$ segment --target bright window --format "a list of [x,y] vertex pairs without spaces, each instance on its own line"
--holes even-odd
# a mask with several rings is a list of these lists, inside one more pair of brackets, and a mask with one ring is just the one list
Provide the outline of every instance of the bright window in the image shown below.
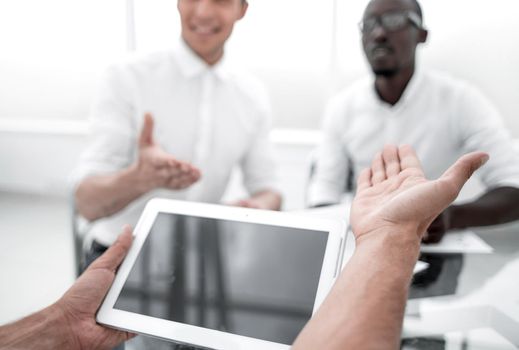
[[17,0],[15,1],[0,1],[0,119],[85,119],[99,75],[107,63],[120,58],[126,50],[125,0],[93,0],[85,1],[63,0]]

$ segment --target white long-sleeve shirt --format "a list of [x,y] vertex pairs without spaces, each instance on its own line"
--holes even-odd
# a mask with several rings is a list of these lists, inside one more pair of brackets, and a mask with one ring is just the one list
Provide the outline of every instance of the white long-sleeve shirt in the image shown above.
[[355,185],[357,177],[362,169],[370,166],[373,156],[387,144],[409,144],[414,147],[422,163],[427,177],[433,179],[439,177],[460,155],[476,150],[488,152],[491,160],[476,173],[487,187],[509,186],[519,187],[519,156],[515,150],[512,139],[505,127],[497,110],[479,91],[465,83],[454,79],[444,74],[435,72],[416,72],[398,103],[393,106],[382,101],[376,92],[373,79],[362,80],[336,95],[330,102],[325,113],[323,142],[318,149],[316,166],[313,178],[308,191],[308,205],[314,205],[338,202],[345,189],[346,176],[352,170],[354,178],[352,183]]
[[96,221],[92,229],[94,238],[102,244],[111,245],[124,223],[135,224],[147,200],[155,196],[206,202],[219,202],[225,190],[233,167],[239,165],[243,173],[245,187],[251,193],[278,188],[271,146],[268,139],[271,115],[269,101],[263,85],[246,73],[231,68],[222,61],[212,67],[206,64],[181,40],[174,50],[146,56],[109,68],[103,80],[91,111],[91,126],[89,143],[73,176],[76,185],[87,176],[114,173],[134,163],[138,154],[138,141],[145,112],[151,112],[155,119],[154,140],[166,151],[178,159],[190,162],[201,169],[203,178],[197,183],[184,191],[155,190],[140,198],[115,215]]

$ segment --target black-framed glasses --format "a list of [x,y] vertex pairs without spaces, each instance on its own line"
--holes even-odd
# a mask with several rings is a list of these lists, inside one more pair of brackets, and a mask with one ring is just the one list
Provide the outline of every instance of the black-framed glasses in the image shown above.
[[379,24],[386,32],[395,32],[404,29],[409,23],[415,26],[420,29],[422,29],[422,20],[418,14],[414,12],[410,11],[396,11],[394,12],[388,12],[383,14],[379,16],[370,17],[365,19],[359,23],[359,27],[360,31],[364,34],[371,33]]

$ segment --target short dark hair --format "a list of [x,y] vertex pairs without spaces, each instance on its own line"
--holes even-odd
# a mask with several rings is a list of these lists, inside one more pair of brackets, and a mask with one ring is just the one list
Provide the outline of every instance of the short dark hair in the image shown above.
[[[415,6],[416,12],[423,21],[423,12],[420,3],[419,4],[418,0],[410,0],[413,5]],[[369,2],[373,1],[375,0],[372,0]],[[243,0],[246,1],[248,0]]]

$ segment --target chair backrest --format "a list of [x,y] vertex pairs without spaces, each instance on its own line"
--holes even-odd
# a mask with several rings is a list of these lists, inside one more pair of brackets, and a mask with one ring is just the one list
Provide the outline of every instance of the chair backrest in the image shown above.
[[73,253],[76,275],[78,278],[83,270],[85,261],[84,262],[85,254],[85,244],[87,241],[87,237],[90,225],[85,222],[87,221],[83,219],[77,210],[74,193],[69,194],[70,206],[70,221],[72,237],[73,247]]

